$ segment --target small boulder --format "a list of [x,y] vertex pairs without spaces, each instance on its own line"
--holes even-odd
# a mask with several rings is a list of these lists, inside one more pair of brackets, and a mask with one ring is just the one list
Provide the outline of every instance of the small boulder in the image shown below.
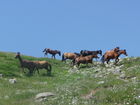
[[56,95],[50,92],[42,92],[44,93],[40,93],[36,95],[35,99],[38,103],[39,102],[43,101],[47,99],[47,97],[53,96]]
[[17,82],[16,78],[12,78],[14,79],[9,79],[9,82],[12,84],[18,83]]
[[98,84],[104,84],[106,82],[102,81],[99,81]]
[[0,78],[4,77],[3,76],[3,74],[0,74]]

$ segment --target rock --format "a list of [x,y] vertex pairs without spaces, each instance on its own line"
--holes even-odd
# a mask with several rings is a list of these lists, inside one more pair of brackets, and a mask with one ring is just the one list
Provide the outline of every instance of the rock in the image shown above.
[[69,70],[70,73],[75,73],[79,71],[78,68],[72,68],[70,69]]
[[3,76],[3,74],[0,74],[0,78],[4,77]]
[[125,79],[126,77],[126,75],[125,74],[121,74],[120,77],[121,79]]
[[9,79],[9,81],[11,84],[15,84],[17,82],[16,78],[12,79]]
[[99,88],[94,90],[93,90],[89,93],[85,95],[84,95],[80,98],[85,99],[90,99],[94,98],[95,94],[100,90]]
[[42,93],[37,94],[35,98],[37,102],[39,102],[43,101],[47,99],[47,97],[53,96],[56,95],[50,92],[44,92]]
[[111,73],[116,74],[120,74],[121,73],[121,69],[118,68],[116,69]]
[[7,95],[3,97],[6,99],[9,99],[9,96]]
[[104,84],[105,82],[104,81],[100,81],[100,82],[97,83],[99,84]]

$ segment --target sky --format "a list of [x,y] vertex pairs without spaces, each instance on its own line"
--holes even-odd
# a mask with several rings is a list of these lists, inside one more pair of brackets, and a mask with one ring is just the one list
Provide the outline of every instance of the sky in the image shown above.
[[44,56],[43,52],[42,52],[44,48],[49,48],[55,50],[60,50],[62,53],[67,52],[80,52],[80,50],[99,50],[101,49],[104,53],[108,50],[112,49],[118,46],[122,49],[126,49],[129,56],[140,56],[140,47],[139,49],[140,41],[140,0],[1,0],[0,3],[0,51],[9,52],[20,52],[26,55],[38,57],[42,57]]

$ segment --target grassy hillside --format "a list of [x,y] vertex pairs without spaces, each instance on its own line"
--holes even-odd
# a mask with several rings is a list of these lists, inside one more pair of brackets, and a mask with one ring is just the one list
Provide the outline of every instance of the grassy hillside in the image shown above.
[[[13,57],[17,54],[11,53],[0,52],[0,74],[3,74],[3,76],[0,80],[0,105],[140,105],[140,58],[129,58],[121,59],[120,63],[116,67],[111,63],[105,66],[101,65],[100,62],[94,62],[94,65],[89,65],[89,68],[82,65],[80,70],[70,67],[69,64],[62,63],[61,61],[44,58],[38,58],[27,56],[22,55],[22,59],[35,60],[45,60],[49,61],[52,65],[52,76],[47,76],[45,70],[40,70],[40,74],[35,73],[32,77],[27,74],[23,74],[20,70],[19,61]],[[36,102],[35,99],[36,94],[43,92],[51,92],[55,94],[55,96],[50,97],[46,100],[41,102]],[[17,83],[13,84],[10,84],[9,81],[10,78],[17,78]]]

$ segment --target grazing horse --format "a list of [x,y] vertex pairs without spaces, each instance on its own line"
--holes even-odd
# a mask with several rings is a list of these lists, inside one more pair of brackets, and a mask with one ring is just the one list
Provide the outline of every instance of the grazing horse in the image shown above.
[[123,50],[119,50],[113,49],[115,50],[108,51],[102,56],[101,60],[104,65],[105,60],[107,63],[108,65],[108,63],[111,59],[115,59],[115,64],[119,61],[118,57],[122,54],[126,55],[127,56],[128,56],[126,50],[125,49]]
[[51,73],[52,67],[50,63],[46,61],[33,61],[35,64],[36,69],[38,72],[39,75],[39,69],[46,69],[47,70],[47,74],[50,75],[51,75]]
[[55,55],[58,54],[60,55],[58,56],[61,56],[61,52],[57,50],[52,50],[48,48],[46,48],[42,51],[45,52],[45,55],[49,54],[48,53],[52,55],[52,59],[53,57],[55,60]]
[[29,74],[32,74],[36,69],[38,72],[39,75],[39,69],[46,69],[47,70],[47,74],[51,75],[51,70],[52,68],[50,63],[46,61],[35,61],[23,60],[21,57],[19,51],[15,57],[17,59],[19,59],[22,70],[24,73],[24,69],[27,68],[29,70]]
[[102,50],[92,51],[85,50],[81,50],[80,53],[82,56],[95,55],[100,54],[102,57]]
[[80,56],[79,53],[64,53],[62,56],[62,61],[66,61],[67,59],[74,60],[76,57]]
[[75,58],[74,62],[72,63],[75,64],[79,67],[79,66],[82,62],[82,64],[87,64],[88,66],[88,63],[92,63],[93,58],[100,58],[96,55],[98,54],[94,55],[82,56]]

